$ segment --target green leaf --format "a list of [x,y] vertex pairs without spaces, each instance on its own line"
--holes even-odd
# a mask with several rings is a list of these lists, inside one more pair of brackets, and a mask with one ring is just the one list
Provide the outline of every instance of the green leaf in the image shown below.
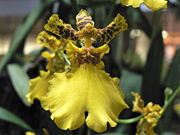
[[174,132],[165,132],[161,135],[178,135]]
[[167,74],[167,75],[165,79],[165,85],[168,87],[172,88],[173,90],[177,89],[177,88],[180,84],[180,61],[179,63],[180,59],[180,50],[179,48],[176,52],[176,54],[173,59],[172,63]]
[[142,80],[142,76],[138,74],[131,72],[125,69],[122,70],[122,75],[120,81],[120,86],[125,94],[126,98],[126,100],[128,103],[129,105],[132,101],[132,97],[133,98],[131,94],[131,91],[138,92],[138,94],[141,88]]
[[9,64],[7,70],[8,68],[8,72],[12,83],[16,91],[16,92],[22,101],[26,106],[30,106],[30,105],[27,101],[25,96],[28,92],[29,86],[29,78],[28,76],[22,67],[17,64]]
[[14,114],[5,109],[1,107],[0,108],[0,118],[1,120],[5,120],[5,121],[13,123],[27,130],[33,131],[33,129],[24,121],[18,117]]
[[154,29],[152,38],[150,48],[148,54],[147,60],[145,66],[143,76],[142,89],[142,98],[146,101],[144,102],[148,102],[152,101],[156,103],[160,103],[162,101],[160,101],[163,96],[163,91],[160,91],[160,84],[162,68],[164,53],[164,45],[162,39],[162,33],[161,29],[157,28],[155,29]]

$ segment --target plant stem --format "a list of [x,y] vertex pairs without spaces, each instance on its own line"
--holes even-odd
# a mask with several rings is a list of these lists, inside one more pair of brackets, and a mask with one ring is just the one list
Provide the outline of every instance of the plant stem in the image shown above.
[[143,116],[141,115],[133,118],[127,119],[120,119],[116,122],[118,123],[129,124],[139,121]]
[[81,47],[83,47],[85,45],[82,43],[80,43]]
[[172,102],[175,98],[178,93],[179,91],[180,93],[180,85],[173,93],[170,98],[166,101],[165,102],[164,106],[163,107],[163,111],[167,110],[166,109],[169,105],[169,104],[173,103]]
[[71,64],[71,63],[68,59],[65,53],[60,51],[56,52],[61,55],[61,57],[62,55],[67,65],[70,66]]

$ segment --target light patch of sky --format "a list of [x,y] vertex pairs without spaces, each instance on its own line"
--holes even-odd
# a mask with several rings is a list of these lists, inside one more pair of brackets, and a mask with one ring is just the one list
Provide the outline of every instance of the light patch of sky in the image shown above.
[[25,15],[31,11],[33,10],[33,8],[37,6],[37,4],[41,1],[39,0],[0,0],[0,16],[12,16],[16,15],[18,16]]
[[177,3],[177,0],[169,0],[169,2],[176,3]]

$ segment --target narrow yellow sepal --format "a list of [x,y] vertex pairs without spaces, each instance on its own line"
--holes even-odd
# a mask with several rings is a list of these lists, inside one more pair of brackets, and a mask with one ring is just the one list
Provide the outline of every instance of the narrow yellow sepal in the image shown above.
[[58,36],[59,36],[66,39],[75,40],[75,41],[79,39],[77,37],[76,34],[76,30],[74,30],[70,24],[67,24],[63,23],[63,22],[60,18],[59,20],[59,16],[57,14],[53,14],[48,21],[48,23],[44,26],[45,30],[46,30],[55,34]]
[[116,36],[121,32],[127,30],[128,24],[126,22],[125,18],[119,14],[117,14],[117,16],[115,18],[109,25],[102,29],[98,29],[97,40],[96,38],[97,42],[101,42],[108,43]]

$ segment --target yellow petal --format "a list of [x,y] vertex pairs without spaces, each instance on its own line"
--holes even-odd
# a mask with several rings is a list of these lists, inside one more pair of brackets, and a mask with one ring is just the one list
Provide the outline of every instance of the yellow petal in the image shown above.
[[121,0],[120,3],[126,6],[131,6],[135,8],[139,7],[141,3],[143,3],[149,8],[153,10],[158,10],[162,8],[167,8],[167,1],[165,0]]
[[47,59],[51,58],[51,55],[49,51],[45,51],[43,52],[42,52],[41,56]]
[[79,30],[85,27],[85,25],[90,24],[93,28],[94,26],[94,20],[93,22],[92,18],[89,13],[85,10],[83,10],[81,9],[77,15],[76,18],[76,23],[78,30]]
[[126,6],[133,6],[135,8],[139,7],[142,2],[143,4],[144,0],[121,0],[120,3]]
[[[107,128],[107,123],[109,123],[111,127],[115,127],[117,124],[116,122],[120,113],[124,108],[128,108],[127,104],[123,101],[123,95],[117,84],[117,79],[113,79],[106,73],[95,66],[91,64],[83,64],[73,73],[69,76],[66,75],[66,73],[56,73],[54,78],[50,81],[51,87],[50,85],[50,90],[47,95],[43,99],[41,103],[43,107],[51,112],[51,117],[55,122],[59,128],[66,130],[67,129],[73,130],[78,128],[82,126],[85,121],[89,128],[97,132],[104,132]],[[84,115],[87,111],[87,117]]]
[[135,100],[133,102],[133,107],[132,111],[135,112],[143,113],[144,103],[144,102],[141,98],[141,97],[138,93],[132,92],[131,93],[135,98]]
[[138,123],[136,133],[135,135],[157,135],[154,130],[154,129],[151,124],[148,123],[147,120],[142,118]]
[[165,0],[144,0],[145,5],[151,9],[154,10],[158,10],[162,8],[167,8],[167,1]]
[[48,63],[47,62],[46,68],[47,70],[53,73],[56,72],[63,72],[65,69],[65,62],[63,56],[57,53],[52,52],[54,53],[48,53],[50,52],[46,51],[42,53],[42,56],[46,58]]
[[30,80],[30,87],[29,92],[26,96],[28,100],[28,102],[33,103],[34,101],[34,99],[39,99],[40,101],[42,97],[45,96],[47,92],[49,87],[49,83],[48,82],[51,77],[49,72],[40,71],[40,76],[39,76],[35,78]]
[[33,132],[28,131],[24,134],[27,135],[37,135]]
[[105,44],[99,47],[94,49],[93,52],[96,53],[100,53],[100,59],[102,59],[105,54],[108,53],[109,53],[110,48],[109,48],[108,44]]
[[38,41],[36,42],[42,46],[46,47],[52,51],[54,51],[59,50],[64,48],[66,44],[62,42],[55,37],[48,34],[47,32],[44,31],[40,32],[36,40]]
[[59,20],[59,16],[57,14],[53,14],[48,21],[48,23],[44,26],[45,30],[46,30],[55,34],[66,39],[77,40],[78,40],[77,36],[76,35],[76,31],[72,28],[73,27],[69,24],[62,23],[64,22],[60,19]]
[[77,67],[78,66],[81,64],[86,63],[93,63],[95,65],[101,62],[102,57],[107,53],[109,52],[109,46],[106,44],[103,45],[97,48],[92,47],[94,46],[88,47],[84,47],[80,48],[75,45],[71,42],[70,41],[67,45],[66,50],[68,58],[71,62],[72,62],[73,66]]
[[109,43],[115,36],[116,36],[121,32],[127,30],[128,25],[127,25],[126,21],[123,16],[122,17],[119,13],[114,20],[106,27],[102,29],[99,29],[98,31],[97,40],[96,38],[97,42]]

